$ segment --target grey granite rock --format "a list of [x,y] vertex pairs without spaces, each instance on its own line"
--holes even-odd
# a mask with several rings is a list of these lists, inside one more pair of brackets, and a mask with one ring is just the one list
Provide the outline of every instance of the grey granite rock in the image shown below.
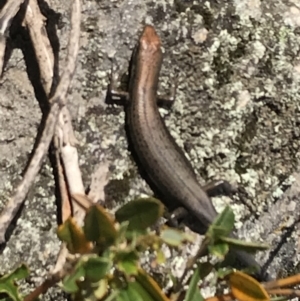
[[[69,103],[77,138],[79,142],[78,148],[85,185],[89,185],[92,172],[100,157],[108,160],[111,165],[111,179],[107,188],[106,203],[110,210],[142,193],[151,194],[151,190],[140,177],[127,149],[127,143],[124,127],[124,112],[122,107],[104,103],[112,57],[122,76],[126,73],[130,56],[144,22],[154,24],[161,37],[164,49],[164,60],[160,80],[160,91],[165,94],[175,76],[178,82],[176,101],[171,111],[161,110],[168,127],[178,143],[186,152],[199,176],[201,182],[222,178],[243,188],[243,193],[232,198],[214,198],[214,203],[220,211],[228,201],[235,211],[242,237],[270,242],[275,257],[269,266],[272,276],[296,273],[299,260],[299,227],[297,223],[299,219],[298,191],[292,189],[299,187],[299,136],[300,115],[299,96],[300,64],[299,58],[300,42],[300,1],[259,0],[213,1],[204,1],[84,0],[82,8],[82,26],[80,55]],[[28,47],[26,39],[16,31],[10,36],[10,44],[13,49],[0,83],[0,181],[1,209],[20,179],[35,140],[41,116],[20,48]],[[56,231],[56,209],[53,178],[51,166],[47,161],[30,193],[0,258],[0,272],[4,273],[12,269],[21,262],[25,262],[31,267],[31,279],[24,285],[27,289],[41,282],[54,262],[59,246]],[[57,31],[60,49],[60,63],[63,67],[69,27],[69,1],[48,0],[48,5],[53,11],[48,11],[44,1],[45,13],[53,23],[60,13]],[[58,291],[46,293],[42,300],[51,300]],[[182,256],[189,256],[193,251],[193,247],[182,252]],[[263,253],[260,258],[263,264],[269,255]],[[283,242],[278,252],[274,252],[281,240]],[[61,295],[55,300],[63,300],[65,296]],[[285,228],[295,224],[292,230]],[[173,265],[178,269],[178,261]]]

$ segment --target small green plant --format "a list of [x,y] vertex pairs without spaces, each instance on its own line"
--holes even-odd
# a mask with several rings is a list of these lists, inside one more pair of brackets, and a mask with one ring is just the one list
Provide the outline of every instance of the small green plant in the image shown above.
[[[22,298],[19,293],[14,281],[27,277],[29,272],[24,265],[12,273],[0,278],[0,293],[4,293],[6,297],[0,300],[29,301],[33,300],[46,291],[48,287],[52,286],[59,281],[63,290],[71,295],[72,300],[82,300],[125,301],[129,300],[160,301],[177,300],[194,301],[205,300],[201,293],[201,289],[208,286],[214,287],[226,284],[230,288],[230,292],[225,295],[210,298],[210,300],[229,300],[237,299],[243,301],[259,300],[264,301],[270,300],[270,292],[277,292],[282,280],[274,281],[263,285],[242,271],[236,271],[231,268],[221,268],[220,264],[224,259],[230,248],[236,248],[252,252],[267,249],[266,245],[245,242],[229,237],[234,225],[234,215],[230,207],[226,207],[209,228],[197,253],[188,263],[185,271],[180,279],[170,275],[173,285],[166,294],[150,274],[143,269],[140,262],[146,251],[156,256],[156,263],[162,263],[166,262],[161,247],[166,244],[169,248],[178,248],[184,244],[193,242],[193,237],[181,231],[165,226],[156,227],[156,231],[149,230],[163,214],[164,208],[161,202],[153,198],[145,198],[131,201],[119,209],[112,218],[103,207],[94,204],[88,208],[82,227],[78,225],[72,217],[58,228],[58,236],[66,245],[70,254],[67,262],[61,271],[52,279],[48,279],[27,297]],[[294,285],[300,282],[300,278],[295,276],[287,281],[282,285]],[[208,260],[203,262],[197,260],[206,253]],[[212,264],[211,255],[219,259],[218,263]],[[188,290],[183,289],[188,284]]]
[[[61,240],[67,243],[69,251],[75,254],[82,254],[75,260],[75,264],[69,275],[64,278],[62,286],[65,291],[71,294],[75,300],[115,300],[119,301],[134,300],[144,300],[155,301],[175,299],[182,291],[184,279],[203,252],[208,250],[212,254],[223,259],[227,253],[230,247],[237,247],[252,251],[266,248],[266,246],[243,242],[227,237],[234,227],[234,214],[230,208],[226,207],[209,229],[196,257],[190,263],[182,279],[174,279],[174,290],[166,296],[157,283],[140,265],[140,259],[146,250],[156,254],[158,262],[164,262],[164,257],[161,251],[162,245],[166,244],[171,248],[175,248],[187,242],[192,242],[192,237],[178,230],[164,226],[156,232],[148,230],[163,214],[164,208],[160,201],[153,198],[146,198],[131,201],[118,210],[115,215],[115,220],[111,217],[107,213],[101,206],[97,205],[90,207],[86,215],[83,228],[79,227],[71,218],[58,228],[58,234]],[[188,282],[190,287],[184,300],[201,300],[202,296],[197,286],[200,279],[204,279],[210,271],[218,272],[218,264],[214,266],[207,262],[198,264],[194,273]],[[198,295],[200,299],[193,299]],[[232,272],[231,268],[228,273]]]

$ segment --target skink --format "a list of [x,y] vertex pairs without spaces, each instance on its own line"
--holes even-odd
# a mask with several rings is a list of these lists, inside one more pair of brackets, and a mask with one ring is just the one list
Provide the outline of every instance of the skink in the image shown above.
[[[161,68],[162,60],[161,42],[153,26],[147,25],[144,29],[138,43],[136,51],[133,57],[130,83],[129,86],[129,100],[126,105],[126,113],[127,125],[131,142],[140,164],[145,171],[150,180],[160,192],[164,196],[168,199],[174,201],[174,207],[183,207],[201,223],[206,230],[218,214],[217,213],[209,197],[199,184],[193,169],[190,163],[172,137],[166,127],[159,113],[157,103],[157,92],[159,73]],[[259,265],[252,256],[242,251],[235,251],[236,255],[242,263],[248,266],[254,266],[260,269]]]

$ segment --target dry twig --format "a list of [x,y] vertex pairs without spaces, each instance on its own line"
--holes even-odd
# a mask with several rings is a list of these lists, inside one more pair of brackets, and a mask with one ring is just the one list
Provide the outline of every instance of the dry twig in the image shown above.
[[7,0],[7,1],[3,8],[1,9],[0,14],[0,76],[1,76],[3,68],[5,55],[6,41],[6,34],[9,27],[13,19],[19,10],[20,7],[24,0]]
[[31,41],[33,45],[35,52],[36,57],[39,67],[41,82],[43,86],[45,93],[49,98],[53,80],[54,61],[54,57],[51,45],[49,39],[48,39],[46,30],[44,26],[44,18],[41,13],[38,4],[36,0],[29,0],[26,10],[24,21],[24,23],[29,33]]

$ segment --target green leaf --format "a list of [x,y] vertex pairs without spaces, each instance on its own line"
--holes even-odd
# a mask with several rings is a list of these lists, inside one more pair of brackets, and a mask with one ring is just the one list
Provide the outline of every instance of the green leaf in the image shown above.
[[118,210],[115,215],[118,222],[121,223],[125,221],[129,221],[128,230],[143,230],[149,227],[155,223],[159,217],[163,216],[164,207],[162,203],[158,200],[154,198],[141,198],[130,202],[126,204]]
[[[221,234],[222,236],[226,236],[231,233],[234,227],[234,214],[232,210],[229,206],[226,206],[224,210],[218,215],[210,227],[210,229],[214,229],[215,235]],[[219,233],[220,231],[224,233],[223,234]]]
[[[74,270],[72,274],[66,276],[63,280],[63,289],[68,293],[74,293],[78,292],[79,288],[78,284],[79,282],[88,281],[88,283],[99,283],[100,286],[100,280],[106,277],[109,272],[112,265],[112,261],[107,258],[99,257],[96,255],[93,254],[89,255],[83,255],[76,265]],[[98,290],[98,285],[97,288]]]
[[183,232],[180,231],[175,229],[169,228],[167,228],[162,231],[160,235],[161,239],[167,244],[171,246],[176,246],[174,247],[181,245],[183,242],[191,239],[190,236],[189,236]]
[[216,256],[221,259],[224,259],[227,254],[229,250],[229,248],[228,244],[224,243],[216,243],[218,244],[208,246],[209,253]]
[[114,299],[111,300],[115,301],[131,301],[128,293],[127,289],[121,289]]
[[231,268],[227,268],[227,267],[225,268],[221,268],[217,270],[217,277],[218,279],[222,279],[222,280],[226,278],[227,276],[233,272],[233,269]]
[[226,228],[219,226],[212,226],[210,227],[211,239],[212,237],[214,241],[218,241],[220,237],[226,236],[230,234],[229,230]]
[[266,244],[255,242],[247,242],[237,239],[229,237],[220,237],[220,241],[222,241],[229,245],[231,247],[235,249],[240,249],[250,253],[255,253],[253,252],[265,250],[270,248],[270,246]]
[[194,272],[194,273],[189,283],[189,287],[186,294],[184,301],[200,301],[204,300],[203,296],[202,296],[198,287],[198,282],[199,284],[200,278],[199,269],[197,268]]
[[70,252],[73,253],[78,253],[83,254],[89,252],[92,248],[92,246],[90,242],[86,240],[85,236],[82,230],[77,224],[75,220],[71,217],[69,217],[63,224],[58,227],[57,234],[60,240],[61,240],[67,243],[67,247]]
[[129,241],[134,242],[140,237],[147,235],[148,233],[147,231],[143,229],[139,229],[131,230],[128,231],[128,228],[129,222],[127,221],[120,223],[120,227],[118,232],[118,236],[116,241],[115,244],[122,244],[125,240]]
[[0,293],[2,293],[7,294],[10,298],[11,299],[15,301],[21,301],[22,299],[15,284],[15,281],[19,280],[24,279],[29,276],[29,271],[25,264],[23,264],[10,273],[0,278]]
[[90,207],[86,215],[84,222],[84,232],[88,240],[92,241],[96,241],[101,247],[106,247],[114,243],[117,236],[117,232],[114,226],[114,222],[110,216],[107,213],[104,208],[98,205]]
[[136,282],[132,282],[128,283],[128,294],[131,301],[133,300],[140,301],[155,301],[157,300],[153,299],[151,295],[145,290],[141,284],[135,281]]
[[230,206],[227,205],[224,209],[216,218],[213,223],[213,225],[214,225],[226,228],[230,230],[230,231],[233,229],[234,225],[234,213]]
[[80,277],[81,278],[85,276],[85,272],[84,268],[81,263],[80,265],[77,266],[75,270],[72,274],[68,275],[64,278],[62,282],[63,290],[68,293],[76,293],[79,289],[78,284],[77,286],[77,281],[80,281]]
[[117,261],[117,265],[119,269],[128,275],[136,275],[138,271],[138,263],[139,257],[137,253],[133,250],[129,251],[120,251],[116,253],[115,260]]
[[84,270],[85,270],[85,277],[89,279],[92,282],[97,282],[99,281],[107,275],[112,265],[112,263],[109,259],[93,255],[91,256],[86,256],[82,258]]
[[79,261],[76,265],[74,270],[72,274],[67,275],[62,281],[63,289],[68,293],[77,293],[80,289],[78,284],[88,280],[89,284],[93,283],[97,283],[97,287],[95,284],[93,290],[98,291],[98,295],[103,291],[99,291],[99,287],[101,283],[100,281],[107,275],[112,265],[112,262],[105,258],[94,255],[84,255]]

